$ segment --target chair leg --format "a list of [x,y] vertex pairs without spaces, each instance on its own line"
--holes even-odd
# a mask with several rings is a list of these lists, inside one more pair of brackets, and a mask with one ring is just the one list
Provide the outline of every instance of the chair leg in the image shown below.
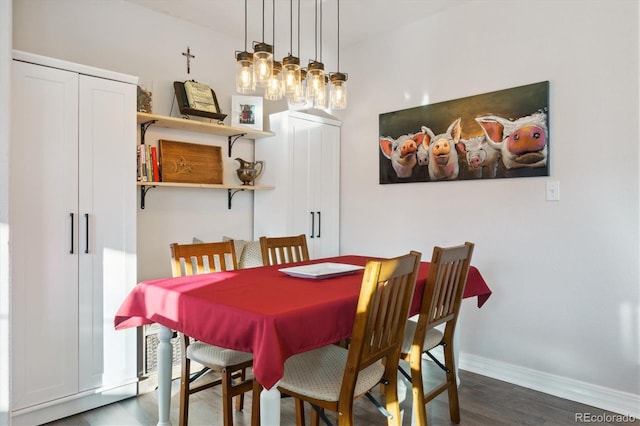
[[393,374],[390,376],[387,384],[385,384],[385,392],[386,410],[391,414],[392,418],[388,418],[388,426],[401,426],[401,416],[400,407],[398,399],[397,386],[397,363],[392,369]]
[[190,362],[189,358],[183,357],[182,360],[181,372],[180,393],[180,403],[179,426],[187,426],[188,422],[189,396],[190,395],[189,388]]
[[420,351],[413,351],[410,355],[411,378],[413,399],[413,411],[416,418],[416,424],[420,426],[427,426],[426,404],[423,380],[422,363],[422,357]]
[[224,426],[233,426],[233,398],[231,390],[232,382],[232,372],[226,369],[221,370],[222,385],[222,393],[223,415],[223,422]]
[[[304,426],[305,424],[304,402],[302,399],[295,398],[296,425],[299,426]],[[313,415],[312,418],[313,420]]]
[[[242,393],[236,396],[236,410],[238,411],[242,411],[244,407],[244,393]],[[240,372],[240,381],[243,382],[246,378],[246,370],[244,367]]]
[[448,342],[444,347],[445,363],[448,368],[448,372],[446,374],[449,408],[451,421],[457,424],[460,423],[460,415],[458,393],[455,361],[454,356],[453,346],[452,342]]
[[252,407],[251,422],[251,426],[260,426],[260,398],[262,387],[258,381],[254,379],[253,383],[252,398]]

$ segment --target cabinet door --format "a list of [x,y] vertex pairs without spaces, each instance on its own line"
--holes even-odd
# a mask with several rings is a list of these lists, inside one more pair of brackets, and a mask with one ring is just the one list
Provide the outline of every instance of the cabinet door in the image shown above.
[[334,256],[339,255],[339,202],[340,180],[340,127],[325,124],[315,128],[312,146],[311,179],[311,210],[316,212],[314,235],[311,241],[311,250],[315,258]]
[[12,72],[12,118],[10,164],[10,200],[12,291],[12,409],[18,409],[73,394],[78,390],[78,213],[78,145],[77,141],[78,115],[78,77],[76,73],[14,61]]
[[79,145],[79,209],[80,219],[79,290],[80,346],[79,351],[80,391],[122,382],[136,377],[136,330],[115,331],[112,320],[120,304],[136,282],[135,253],[136,196],[134,182],[136,178],[135,152],[136,148],[135,99],[135,85],[81,75],[79,99],[80,110]]
[[313,121],[295,118],[290,118],[291,145],[293,150],[292,175],[293,234],[306,233],[311,259],[337,255],[339,248],[339,127]]

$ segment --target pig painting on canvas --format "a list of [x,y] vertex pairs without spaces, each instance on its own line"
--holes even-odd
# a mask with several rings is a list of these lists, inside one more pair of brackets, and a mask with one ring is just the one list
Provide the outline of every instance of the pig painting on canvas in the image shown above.
[[417,146],[421,144],[424,137],[424,133],[415,133],[400,136],[396,139],[389,137],[380,137],[380,148],[384,156],[389,159],[394,170],[398,178],[407,178],[411,177],[413,170],[417,163]]

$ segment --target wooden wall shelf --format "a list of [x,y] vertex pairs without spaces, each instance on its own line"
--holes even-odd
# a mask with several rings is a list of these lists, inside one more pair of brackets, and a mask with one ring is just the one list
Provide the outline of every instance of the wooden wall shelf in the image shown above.
[[231,148],[235,139],[240,137],[248,139],[260,139],[276,135],[271,132],[260,131],[248,128],[227,126],[223,125],[190,119],[178,118],[139,112],[137,114],[137,123],[141,125],[142,137],[142,142],[144,145],[144,134],[148,126],[153,125],[166,128],[204,133],[228,137],[229,141],[229,158],[231,155]]
[[141,203],[140,205],[141,209],[145,209],[145,200],[146,194],[151,188],[162,187],[202,188],[205,189],[227,189],[228,193],[228,208],[231,209],[232,201],[233,196],[238,192],[246,190],[254,191],[255,190],[271,190],[275,188],[272,186],[261,186],[239,185],[213,184],[183,183],[165,182],[137,182],[137,186],[141,186]]

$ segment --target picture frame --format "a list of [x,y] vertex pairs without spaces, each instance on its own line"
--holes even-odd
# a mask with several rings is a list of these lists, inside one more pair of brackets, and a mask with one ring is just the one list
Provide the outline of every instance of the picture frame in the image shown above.
[[255,130],[262,131],[263,129],[263,98],[258,96],[232,96],[232,126],[237,127],[247,127]]
[[550,176],[550,135],[549,80],[526,85],[385,113],[379,115],[379,184],[424,182],[436,182]]

